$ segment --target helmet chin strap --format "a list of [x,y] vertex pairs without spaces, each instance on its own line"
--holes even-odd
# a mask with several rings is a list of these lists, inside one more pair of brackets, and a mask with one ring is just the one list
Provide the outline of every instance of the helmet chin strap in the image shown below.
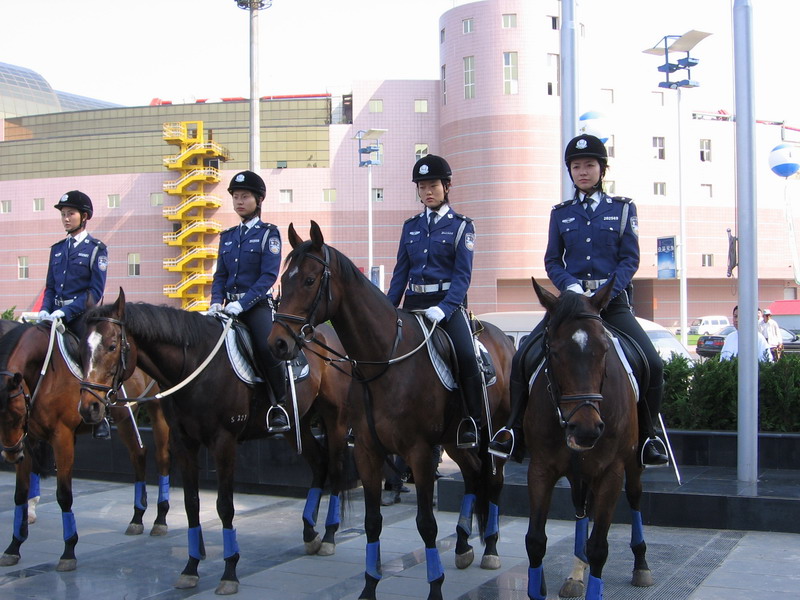
[[80,231],[86,227],[86,223],[87,219],[83,218],[83,214],[79,225],[69,230],[66,230],[67,234],[75,236],[74,235],[75,233]]

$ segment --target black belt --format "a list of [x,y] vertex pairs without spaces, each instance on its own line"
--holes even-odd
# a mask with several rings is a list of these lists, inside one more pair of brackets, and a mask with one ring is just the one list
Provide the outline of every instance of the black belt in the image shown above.
[[227,300],[232,301],[237,301],[241,299],[245,296],[246,293],[242,293],[236,294],[226,293],[226,296]]

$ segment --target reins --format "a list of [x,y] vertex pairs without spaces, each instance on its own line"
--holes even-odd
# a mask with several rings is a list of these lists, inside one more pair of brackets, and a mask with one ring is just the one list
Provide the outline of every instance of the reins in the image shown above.
[[[16,453],[21,450],[28,435],[28,422],[31,404],[31,397],[27,394],[26,394],[22,384],[22,380],[20,380],[17,391],[13,394],[9,394],[8,401],[12,400],[22,394],[25,400],[26,416],[25,421],[20,438],[17,443],[12,446],[2,446],[2,451],[8,453]],[[5,376],[13,379],[15,374],[6,370],[0,371],[0,376]]]

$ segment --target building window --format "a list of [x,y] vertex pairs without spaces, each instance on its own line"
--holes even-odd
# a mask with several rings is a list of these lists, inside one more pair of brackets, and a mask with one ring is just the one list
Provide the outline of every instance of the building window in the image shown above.
[[383,113],[383,101],[380,99],[373,99],[369,101],[369,113]]
[[607,88],[601,88],[600,92],[603,99],[606,104],[614,104],[614,90]]
[[447,95],[446,90],[447,92],[446,83],[446,66],[442,64],[441,69],[441,82],[442,100],[442,104],[446,106]]
[[18,279],[29,279],[29,273],[28,256],[18,256]]
[[469,19],[464,19],[462,22],[463,33],[466,34],[470,34],[473,30],[473,19],[471,18],[467,18]]
[[701,191],[704,198],[709,198],[709,199],[713,197],[713,188],[712,184],[700,184]]
[[375,202],[383,202],[384,198],[384,189],[382,188],[372,188],[372,201]]
[[502,26],[504,29],[513,28],[517,28],[517,15],[513,13],[509,14],[502,14]]
[[108,194],[108,208],[120,208],[120,194]]
[[11,200],[4,200],[0,201],[0,213],[10,213],[11,211]]
[[713,267],[714,265],[714,259],[713,261],[714,255],[712,254],[702,254],[701,258],[702,260],[702,267]]
[[504,86],[503,91],[504,95],[514,95],[518,94],[518,52],[503,52],[503,70]]
[[552,96],[556,95],[556,96],[560,95],[560,54],[547,54],[547,67],[549,72],[547,86],[547,95]]
[[154,207],[159,206],[163,206],[163,192],[151,192],[150,195],[150,204]]
[[417,161],[429,154],[429,148],[428,144],[415,144],[415,160]]
[[654,136],[652,139],[652,143],[654,150],[653,158],[660,160],[665,160],[665,137],[660,137]]
[[655,106],[664,106],[664,93],[660,91],[653,91],[652,94],[652,101]]
[[653,191],[654,195],[659,196],[666,196],[666,182],[654,182],[653,187]]
[[615,139],[614,135],[610,135],[605,143],[607,151],[608,157],[612,158],[615,157]]
[[616,182],[613,180],[603,180],[603,188],[606,193],[610,195],[616,195]]
[[279,192],[279,203],[284,204],[291,204],[293,201],[293,189],[281,189]]
[[328,189],[323,189],[323,203],[334,203],[336,200],[336,188],[330,188]]
[[549,21],[550,28],[553,30],[559,30],[560,25],[559,22],[559,17],[557,16],[548,16],[547,18]]
[[464,99],[473,99],[475,96],[475,83],[474,60],[474,56],[469,56],[463,58],[464,70]]
[[414,101],[414,107],[415,113],[428,113],[428,101],[425,99],[419,99]]
[[711,139],[700,139],[700,160],[703,162],[711,162]]
[[445,30],[443,27],[440,31],[440,44],[443,44],[445,41]]
[[44,198],[34,198],[33,201],[33,211],[36,212],[43,212],[44,210]]
[[136,277],[140,276],[140,253],[128,253],[127,256],[128,273],[128,277]]

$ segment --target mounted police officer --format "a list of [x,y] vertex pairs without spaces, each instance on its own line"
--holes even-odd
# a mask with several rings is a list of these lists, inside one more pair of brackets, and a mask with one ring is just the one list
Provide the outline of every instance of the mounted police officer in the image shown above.
[[[63,195],[54,207],[60,212],[62,224],[67,234],[66,240],[60,240],[51,246],[46,282],[41,310],[38,315],[39,320],[52,320],[60,317],[67,326],[75,326],[87,307],[90,298],[95,305],[103,298],[108,266],[108,257],[106,245],[86,232],[87,221],[93,217],[93,206],[90,197],[77,189]],[[105,419],[94,428],[94,438],[105,439],[110,437],[109,422]]]
[[482,377],[475,353],[469,321],[465,308],[467,303],[467,292],[471,279],[475,240],[475,232],[472,220],[451,210],[448,195],[451,185],[452,170],[445,159],[434,155],[427,155],[416,162],[412,174],[412,180],[417,186],[417,194],[426,209],[404,222],[396,263],[388,293],[389,298],[397,307],[404,296],[403,308],[410,310],[424,310],[427,318],[443,327],[453,341],[457,357],[459,382],[463,399],[464,417],[458,426],[457,443],[460,448],[471,448],[477,445],[483,405],[483,390]]
[[266,187],[262,177],[251,171],[243,171],[234,176],[228,188],[235,210],[242,223],[221,232],[217,266],[213,279],[210,312],[222,312],[238,318],[248,326],[254,346],[255,356],[262,373],[272,389],[274,401],[267,414],[268,431],[277,433],[289,430],[289,418],[285,408],[286,392],[286,366],[270,353],[267,343],[273,320],[273,300],[270,291],[279,274],[281,258],[281,238],[277,226],[260,221],[261,207],[266,194]]
[[[615,274],[612,299],[601,315],[604,321],[633,338],[643,350],[650,369],[650,387],[638,403],[641,458],[644,465],[665,465],[668,460],[663,442],[654,435],[654,423],[658,418],[663,392],[663,363],[649,338],[635,319],[631,308],[632,279],[639,266],[638,224],[636,207],[629,198],[608,196],[603,190],[603,178],[607,169],[608,157],[605,145],[596,136],[583,134],[571,140],[565,150],[565,163],[576,190],[573,197],[553,207],[550,218],[549,235],[544,261],[549,278],[561,292],[569,291],[591,295]],[[498,454],[516,454],[514,458],[520,459],[522,422],[528,391],[522,364],[525,354],[545,327],[544,320],[533,331],[512,361],[511,388],[512,409],[508,424],[498,432],[490,444],[491,452]]]

